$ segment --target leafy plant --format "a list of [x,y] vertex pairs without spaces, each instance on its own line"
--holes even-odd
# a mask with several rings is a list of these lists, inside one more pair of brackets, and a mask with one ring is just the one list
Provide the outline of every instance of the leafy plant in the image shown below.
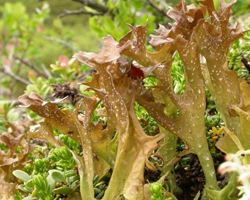
[[[23,4],[19,2],[12,4],[7,2],[2,6],[0,8],[2,15],[0,22],[0,27],[1,37],[0,35],[1,48],[0,52],[2,58],[0,62],[1,68],[0,67],[1,74],[7,74],[1,80],[1,84],[5,90],[5,96],[11,96],[10,91],[6,90],[6,88],[13,87],[17,93],[15,85],[19,85],[19,90],[25,86],[29,84],[29,81],[23,76],[26,76],[28,72],[28,68],[21,69],[21,65],[23,64],[27,65],[40,74],[38,75],[45,76],[47,75],[43,73],[36,69],[31,65],[24,59],[30,53],[29,50],[31,50],[33,37],[37,33],[44,21],[47,17],[49,13],[49,9],[48,4],[44,4],[41,9],[37,9],[35,14],[31,17],[29,17]],[[14,82],[10,82],[13,78]]]
[[75,163],[73,159],[72,155],[69,150],[65,147],[64,147],[50,152],[47,158],[37,159],[33,162],[33,165],[29,164],[25,165],[25,169],[28,173],[21,170],[17,170],[13,171],[13,174],[24,183],[19,185],[19,189],[28,194],[29,195],[23,199],[30,199],[38,197],[42,199],[57,199],[65,197],[70,197],[71,193],[77,189],[79,185],[79,177],[78,173],[77,168],[75,170]]
[[111,35],[116,39],[118,39],[122,37],[128,30],[126,23],[127,24],[128,23],[133,25],[138,24],[144,24],[147,20],[149,24],[149,31],[153,32],[153,30],[155,27],[154,23],[155,17],[152,13],[153,12],[145,12],[145,7],[148,8],[148,6],[146,2],[140,1],[132,1],[134,0],[124,1],[119,0],[117,1],[110,0],[107,2],[107,6],[109,10],[109,15],[105,16],[95,16],[90,18],[89,21],[91,29],[96,33],[97,33],[100,38],[101,38],[107,35]]

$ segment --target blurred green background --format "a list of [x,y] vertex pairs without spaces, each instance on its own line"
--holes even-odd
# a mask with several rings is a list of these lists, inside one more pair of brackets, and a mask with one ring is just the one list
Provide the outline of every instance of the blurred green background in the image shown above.
[[[91,51],[95,51],[99,48],[100,40],[89,28],[88,15],[72,15],[59,19],[58,16],[60,14],[66,9],[71,10],[76,10],[81,8],[81,4],[74,2],[70,0],[50,0],[45,2],[49,4],[50,9],[50,13],[43,26],[40,34],[36,35],[33,41],[39,49],[39,60],[43,62],[46,65],[48,65],[55,62],[55,61],[59,55],[68,54],[69,50],[62,48],[63,45],[56,42],[51,41],[47,41],[43,36],[54,37],[66,41],[74,47],[82,50]],[[27,13],[31,16],[36,12],[36,8],[41,8],[45,1],[29,0],[7,0],[0,0],[0,5],[4,5],[6,2],[13,3],[20,2],[26,7]]]
[[[89,15],[72,15],[62,18],[58,18],[58,15],[62,13],[65,9],[70,10],[77,10],[81,8],[81,4],[67,0],[52,0],[48,1],[26,0],[19,1],[15,0],[0,0],[0,30],[2,39],[0,39],[0,52],[1,58],[0,63],[0,67],[4,66],[13,55],[11,55],[12,51],[11,46],[14,42],[13,40],[17,38],[19,45],[13,50],[14,54],[28,62],[41,71],[47,70],[50,71],[50,64],[55,63],[61,55],[65,55],[70,58],[79,50],[84,51],[91,51],[96,52],[100,48],[101,40],[89,27]],[[5,76],[5,74],[0,72],[0,99],[10,100],[11,99],[15,99],[25,91],[26,85],[14,80],[9,76]],[[18,63],[12,59],[10,68],[12,69],[13,73],[27,80],[27,74],[30,72],[27,66]],[[46,5],[50,5],[45,16],[37,17],[38,10]],[[45,19],[41,24],[35,25],[36,20],[41,20]],[[19,18],[20,22],[15,22],[16,18]],[[9,11],[5,8],[9,6]],[[27,13],[27,17],[23,15]],[[30,32],[30,34],[25,35],[25,34]]]

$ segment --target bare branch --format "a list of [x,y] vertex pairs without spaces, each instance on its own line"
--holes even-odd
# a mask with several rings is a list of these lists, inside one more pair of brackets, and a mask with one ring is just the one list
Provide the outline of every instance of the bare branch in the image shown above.
[[72,1],[78,2],[84,5],[85,6],[87,6],[99,12],[105,13],[108,12],[109,8],[106,6],[97,2],[94,0],[74,0]]
[[43,76],[46,78],[48,78],[48,75],[40,71],[33,65],[27,61],[15,55],[12,56],[17,60],[18,60],[23,64],[29,67],[37,73],[38,75]]
[[64,10],[63,13],[62,13],[57,17],[61,18],[64,17],[68,15],[79,15],[84,14],[92,16],[98,15],[102,15],[105,13],[100,12],[96,13],[90,12],[88,12],[82,9],[78,10],[71,10],[73,11],[68,10]]
[[157,11],[163,15],[168,17],[168,16],[164,10],[160,8],[151,0],[147,0],[147,1],[149,4],[151,6],[157,10]]
[[50,37],[44,36],[44,39],[47,40],[56,42],[64,45],[65,47],[77,52],[79,52],[79,49],[71,45],[65,41],[54,37]]
[[17,81],[19,81],[21,83],[25,85],[29,85],[30,83],[30,82],[16,75],[9,69],[5,67],[0,67],[0,71],[1,71],[5,74],[11,77]]

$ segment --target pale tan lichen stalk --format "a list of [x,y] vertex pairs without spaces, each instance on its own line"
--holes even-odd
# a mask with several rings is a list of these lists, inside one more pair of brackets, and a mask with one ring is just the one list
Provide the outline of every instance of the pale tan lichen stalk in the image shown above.
[[120,57],[120,53],[124,48],[129,46],[130,42],[126,43],[124,47],[117,47],[117,44],[112,37],[109,36],[103,39],[104,47],[101,53],[97,54],[90,54],[82,52],[74,56],[78,59],[78,60],[94,68],[98,73],[98,79],[93,80],[95,83],[99,81],[99,84],[90,84],[91,89],[98,91],[103,93],[101,99],[105,101],[106,98],[106,105],[110,104],[110,108],[106,107],[106,109],[112,109],[112,111],[116,116],[111,119],[115,122],[118,135],[118,148],[115,162],[111,179],[108,187],[103,198],[104,200],[117,199],[121,194],[127,199],[132,199],[144,200],[144,171],[145,165],[153,171],[154,167],[148,160],[148,158],[154,149],[156,149],[159,145],[157,142],[164,137],[164,134],[160,134],[155,136],[149,136],[145,134],[136,117],[134,111],[134,102],[136,89],[140,84],[141,80],[133,80],[126,75],[126,63],[124,66],[119,62],[125,58]]
[[227,4],[222,0],[220,0],[220,8],[219,12],[216,12],[212,0],[207,0],[201,3],[205,5],[208,11],[210,18],[210,23],[204,20],[200,20],[198,24],[193,33],[198,46],[201,53],[206,59],[206,66],[204,66],[203,72],[207,87],[212,95],[224,121],[226,126],[237,134],[240,138],[240,124],[238,116],[232,116],[232,113],[230,113],[229,109],[231,105],[239,105],[242,101],[238,78],[236,73],[232,71],[228,70],[228,63],[227,58],[229,49],[234,41],[239,38],[243,36],[243,28],[238,23],[236,27],[232,26],[229,22],[231,8],[236,1],[234,0],[231,3]]
[[[95,88],[95,92],[105,105],[105,108],[97,110],[96,107],[101,102],[94,101],[90,99],[85,98],[86,109],[86,113],[84,117],[81,121],[85,124],[85,129],[88,130],[92,143],[93,151],[99,158],[94,161],[97,161],[101,158],[108,163],[110,167],[113,167],[115,162],[116,154],[117,141],[117,137],[113,138],[113,134],[116,126],[115,118],[115,114],[112,109],[110,103],[101,90],[98,89],[100,88],[99,81],[99,74],[92,74],[92,81],[83,83],[91,88]],[[98,116],[107,117],[107,127],[103,130],[103,121],[101,120],[96,124],[91,122],[93,114],[96,109]],[[95,166],[103,168],[98,163],[94,163]]]
[[[198,155],[206,177],[207,185],[214,189],[218,189],[213,161],[208,148],[206,137],[204,120],[205,102],[205,86],[201,72],[200,67],[199,53],[195,41],[190,39],[192,31],[199,19],[202,19],[202,10],[196,9],[192,6],[187,8],[183,2],[176,7],[180,10],[176,12],[171,11],[171,15],[175,18],[178,14],[178,19],[181,24],[172,28],[172,30],[168,30],[161,26],[161,27],[156,31],[162,35],[154,36],[151,44],[158,50],[154,53],[150,53],[145,50],[145,27],[140,26],[136,27],[130,26],[131,32],[126,35],[120,42],[120,45],[125,43],[126,40],[130,40],[133,45],[131,49],[126,49],[122,52],[126,55],[131,57],[136,61],[145,67],[148,67],[159,64],[164,68],[159,68],[154,71],[155,77],[159,80],[157,88],[160,89],[162,94],[165,94],[170,97],[172,101],[180,111],[178,118],[172,119],[166,116],[163,111],[164,106],[153,102],[158,97],[155,97],[144,89],[143,88],[141,94],[138,93],[136,99],[142,106],[146,108],[150,115],[155,118],[158,123],[166,129],[173,133],[184,140],[189,148],[186,153],[192,152]],[[182,62],[183,60],[186,82],[186,86],[185,93],[182,95],[175,94],[172,89],[171,78],[171,66],[173,53],[177,50],[179,52]],[[195,18],[191,23],[185,17],[184,11],[188,13]],[[182,29],[187,30],[183,38],[178,34]],[[130,39],[132,32],[136,36],[134,40]],[[157,95],[161,95],[158,91]]]
[[[204,111],[205,113],[206,103],[205,90],[204,83],[200,69],[199,53],[197,49],[196,45],[194,41],[186,41],[179,36],[177,39],[177,44],[176,46],[179,53],[182,61],[184,65],[184,69],[186,82],[186,87],[184,95],[187,95],[187,99],[176,105],[180,111],[180,117],[185,121],[187,128],[189,125],[190,131],[190,135],[182,139],[186,140],[189,144],[189,147],[198,157],[204,172],[206,180],[206,185],[211,188],[218,189],[216,177],[213,160],[209,150],[206,137],[205,126]],[[184,129],[182,135],[185,131]]]
[[158,104],[153,104],[153,102],[147,102],[139,96],[137,98],[138,102],[145,107],[151,116],[154,117],[159,124],[174,134],[181,138],[186,142],[189,149],[186,153],[195,153],[199,157],[206,179],[206,184],[213,189],[218,189],[213,161],[209,151],[206,137],[204,120],[205,102],[205,92],[203,79],[200,70],[200,66],[199,55],[194,42],[189,43],[182,38],[178,37],[175,44],[176,47],[184,64],[186,83],[185,93],[181,95],[178,95],[173,92],[171,85],[171,77],[170,75],[171,65],[170,61],[163,70],[155,76],[161,81],[161,82],[161,92],[169,95],[172,101],[180,111],[179,116],[175,119],[168,118],[161,109],[164,108]]

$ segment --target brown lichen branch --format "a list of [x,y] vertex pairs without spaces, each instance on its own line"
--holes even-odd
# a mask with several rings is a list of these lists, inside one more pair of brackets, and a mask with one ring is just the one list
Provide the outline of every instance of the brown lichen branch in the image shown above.
[[[117,133],[118,147],[112,175],[109,185],[102,200],[116,199],[121,193],[127,199],[136,199],[140,200],[144,199],[143,190],[144,177],[143,176],[145,165],[151,170],[155,170],[154,165],[148,161],[148,157],[151,155],[152,151],[158,148],[159,146],[158,142],[166,135],[160,134],[153,136],[149,136],[145,134],[134,113],[135,93],[141,84],[142,79],[134,79],[129,77],[126,70],[120,70],[125,68],[132,63],[124,61],[125,57],[122,58],[121,53],[125,48],[130,46],[131,42],[126,42],[122,45],[118,46],[116,41],[110,36],[103,38],[103,50],[98,54],[82,52],[74,56],[81,62],[91,67],[97,71],[91,82],[86,84],[93,90],[96,91],[101,101],[103,101],[107,112],[106,116],[108,117],[108,127],[110,122],[116,123],[110,126],[117,129]],[[137,45],[139,48],[144,46],[144,42],[139,40]],[[114,117],[107,115],[109,111]],[[123,170],[126,166],[126,171]]]
[[[188,27],[191,31],[198,22],[194,19],[199,19],[203,16],[199,10],[194,10],[182,3],[178,5],[178,12],[172,12],[172,17],[176,17],[182,23],[179,27],[173,26],[173,29],[161,35],[162,31],[159,31],[160,37],[154,37],[157,47],[156,52],[152,53],[147,52],[145,48],[146,30],[147,26],[139,26],[137,27],[129,26],[130,32],[120,40],[119,45],[121,46],[126,43],[132,44],[132,48],[124,49],[123,54],[130,57],[146,68],[158,64],[162,65],[153,72],[156,79],[159,80],[159,84],[152,89],[157,89],[160,91],[158,95],[162,95],[162,99],[168,96],[179,110],[180,112],[178,117],[175,119],[168,118],[163,111],[165,105],[161,105],[155,100],[157,96],[142,96],[142,94],[137,95],[136,99],[140,105],[142,105],[157,122],[167,130],[183,139],[186,143],[191,152],[197,154],[203,168],[206,179],[206,184],[213,189],[218,189],[212,157],[209,151],[205,131],[204,117],[205,105],[205,96],[204,81],[201,72],[200,67],[199,50],[195,42],[191,37],[191,32],[185,35],[185,37],[180,35],[180,31],[186,27]],[[171,81],[171,75],[172,57],[177,50],[180,55],[182,61],[184,65],[184,72],[186,83],[184,94],[178,95],[174,93]],[[193,23],[190,23],[186,18],[186,14],[188,14],[194,18]],[[183,11],[187,11],[180,16],[186,19],[182,20],[176,16]],[[164,102],[166,107],[170,102]],[[133,40],[131,34],[135,35]],[[162,26],[160,30],[165,30]]]

